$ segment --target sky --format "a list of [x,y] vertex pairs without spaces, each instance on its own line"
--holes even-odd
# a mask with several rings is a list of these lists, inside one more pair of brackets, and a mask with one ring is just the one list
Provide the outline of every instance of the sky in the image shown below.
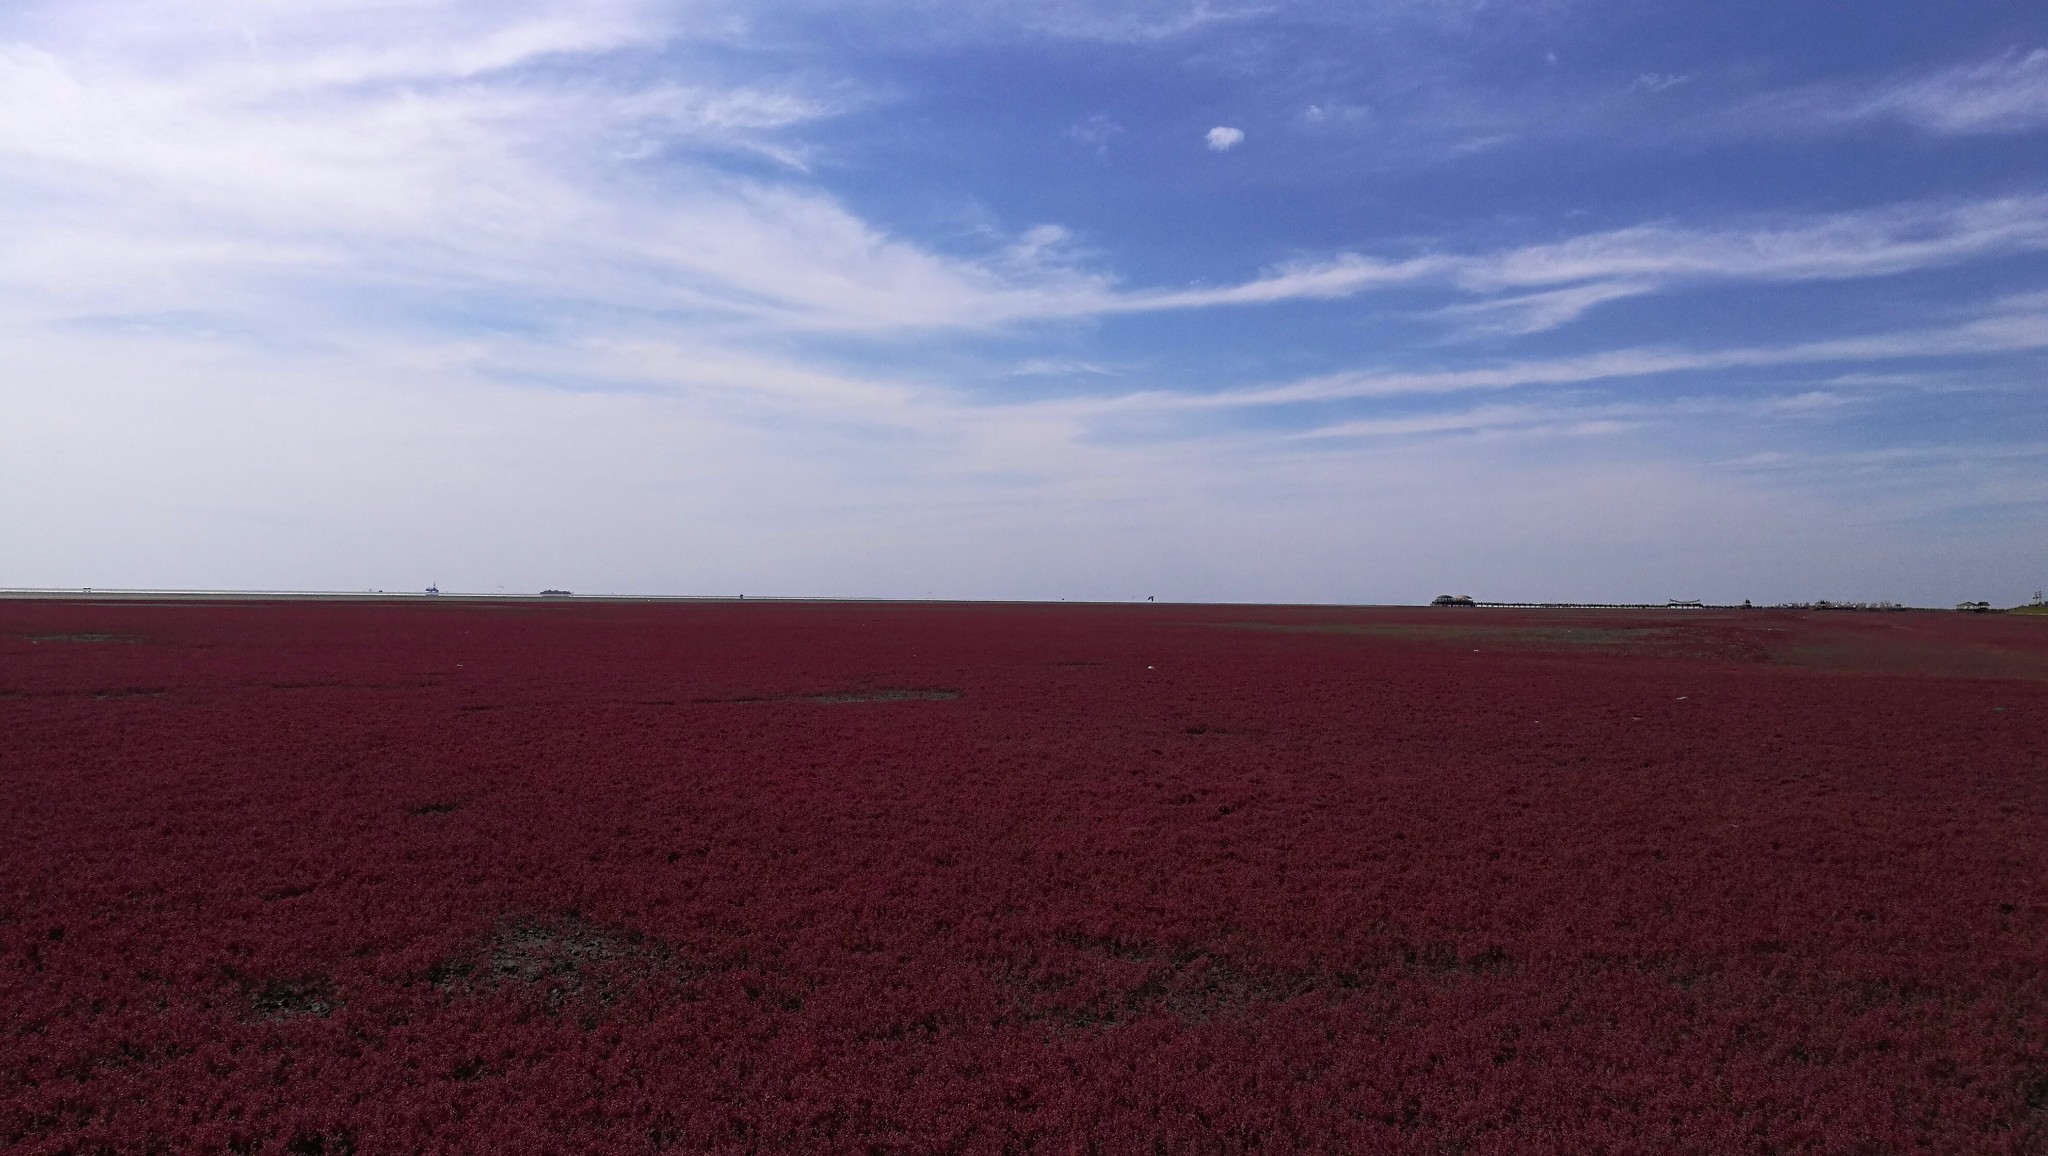
[[2048,8],[2035,3],[1778,0],[1099,0],[14,0],[0,9],[0,495],[0,586],[516,592],[1385,603],[1456,593],[1497,600],[2022,602],[2048,579]]

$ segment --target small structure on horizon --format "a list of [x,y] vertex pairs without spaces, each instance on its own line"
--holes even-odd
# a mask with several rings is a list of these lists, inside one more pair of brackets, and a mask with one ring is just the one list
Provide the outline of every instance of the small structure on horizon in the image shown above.
[[572,596],[572,592],[567,590],[557,589],[543,589],[538,594],[543,597],[567,597]]
[[1475,600],[1469,595],[1458,595],[1442,594],[1433,599],[1431,606],[1476,606]]

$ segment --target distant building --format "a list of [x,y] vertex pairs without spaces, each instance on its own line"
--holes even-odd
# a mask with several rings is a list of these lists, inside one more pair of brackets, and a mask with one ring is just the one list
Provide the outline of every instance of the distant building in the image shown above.
[[1436,597],[1430,604],[1436,606],[1476,606],[1475,600],[1469,595],[1454,595],[1444,594]]

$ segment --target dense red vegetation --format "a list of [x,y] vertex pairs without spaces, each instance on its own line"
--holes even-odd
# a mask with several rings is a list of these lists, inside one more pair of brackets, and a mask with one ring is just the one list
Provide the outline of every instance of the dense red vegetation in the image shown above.
[[2043,1151],[2048,1119],[2048,621],[1932,614],[1604,614],[1185,607],[442,604],[0,604],[0,1147],[29,1152],[1425,1150],[1489,1152]]

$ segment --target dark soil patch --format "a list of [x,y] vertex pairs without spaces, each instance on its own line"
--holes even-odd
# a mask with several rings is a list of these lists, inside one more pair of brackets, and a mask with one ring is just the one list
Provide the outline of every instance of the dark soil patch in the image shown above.
[[511,920],[500,926],[471,953],[437,964],[426,977],[434,986],[452,994],[469,995],[503,991],[538,999],[553,1012],[572,1002],[588,1002],[599,1007],[611,1007],[623,994],[657,977],[686,982],[706,970],[688,966],[670,946],[637,933],[598,926],[575,917]]
[[825,704],[884,703],[915,701],[947,701],[959,699],[961,695],[959,691],[939,689],[876,688],[878,689],[844,691],[818,695],[761,695],[720,698],[702,698],[694,701],[703,704],[744,704],[786,702],[809,702]]
[[82,644],[142,644],[145,640],[138,636],[103,633],[60,633],[56,634],[25,634],[16,636],[31,642],[41,642]]
[[291,979],[273,977],[255,986],[250,995],[251,1012],[258,1018],[265,1020],[281,1020],[304,1016],[327,1017],[339,1003],[330,981],[320,977]]
[[881,703],[911,701],[944,701],[955,700],[961,697],[958,691],[935,689],[899,689],[885,688],[865,691],[852,691],[813,696],[804,696],[803,701],[831,704],[858,703]]
[[1542,652],[1590,651],[1632,656],[1757,662],[1772,658],[1765,636],[1750,627],[1718,621],[1640,626],[1611,623],[1376,623],[1339,622],[1297,623],[1237,622],[1223,624],[1236,628],[1287,633],[1330,634],[1469,649]]
[[1004,968],[999,981],[1010,991],[1023,1020],[1047,1023],[1060,1030],[1104,1030],[1146,1017],[1164,1015],[1187,1025],[1244,1017],[1319,989],[1323,977],[1247,966],[1197,947],[1169,948],[1141,941],[1071,935],[1059,937],[1056,948],[1039,957],[1013,962]]

